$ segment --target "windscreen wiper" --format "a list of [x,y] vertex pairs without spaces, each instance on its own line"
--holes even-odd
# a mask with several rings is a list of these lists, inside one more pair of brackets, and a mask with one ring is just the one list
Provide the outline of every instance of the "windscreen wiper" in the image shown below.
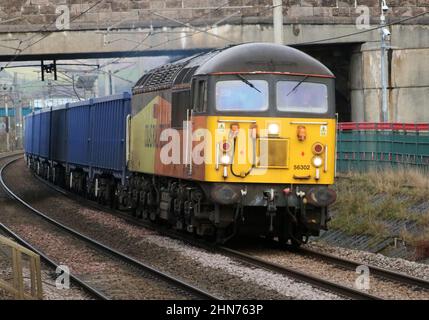
[[246,84],[257,91],[261,93],[263,93],[260,90],[249,81],[241,75],[240,74],[236,74],[236,76]]
[[285,96],[288,96],[298,88],[309,76],[307,75],[296,85],[295,86],[290,92],[289,90],[289,93]]

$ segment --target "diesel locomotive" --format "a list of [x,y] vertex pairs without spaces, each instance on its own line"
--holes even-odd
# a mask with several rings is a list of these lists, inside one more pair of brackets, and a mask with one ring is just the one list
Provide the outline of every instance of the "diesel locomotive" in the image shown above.
[[291,47],[265,43],[246,43],[195,55],[157,68],[143,75],[133,88],[132,95],[91,100],[31,114],[25,118],[25,152],[28,165],[41,176],[87,197],[129,212],[139,218],[169,225],[176,229],[202,236],[211,236],[222,242],[244,233],[278,238],[280,242],[299,245],[326,228],[329,219],[327,207],[336,200],[336,193],[329,187],[334,183],[336,127],[335,112],[335,78],[328,68],[310,56]]

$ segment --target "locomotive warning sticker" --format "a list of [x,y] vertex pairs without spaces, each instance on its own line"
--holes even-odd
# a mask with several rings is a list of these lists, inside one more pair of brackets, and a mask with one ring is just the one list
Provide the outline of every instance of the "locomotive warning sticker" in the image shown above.
[[225,129],[225,123],[221,122],[219,123],[218,124],[218,131],[219,133],[223,133]]
[[320,128],[320,136],[327,136],[328,131],[328,127],[326,125],[322,125]]

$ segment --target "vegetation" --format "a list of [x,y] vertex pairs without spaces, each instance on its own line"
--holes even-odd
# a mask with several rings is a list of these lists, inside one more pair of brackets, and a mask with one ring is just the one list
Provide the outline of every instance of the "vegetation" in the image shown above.
[[[404,169],[381,170],[364,173],[351,173],[338,177],[334,187],[338,194],[337,201],[331,209],[333,217],[330,223],[330,228],[340,229],[349,234],[366,234],[381,237],[399,237],[410,243],[421,243],[429,240],[429,179],[428,175],[417,170]],[[411,233],[405,229],[401,230],[398,234],[393,234],[388,224],[400,220],[414,221],[417,225],[418,233]]]

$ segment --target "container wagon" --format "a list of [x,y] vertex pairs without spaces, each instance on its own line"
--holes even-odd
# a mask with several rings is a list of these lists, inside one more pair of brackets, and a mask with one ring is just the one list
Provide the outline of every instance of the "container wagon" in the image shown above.
[[[130,113],[131,105],[131,97],[129,93],[68,104],[63,106],[36,112],[25,117],[25,146],[28,163],[39,175],[56,183],[74,190],[79,193],[85,193],[88,188],[94,189],[94,195],[99,196],[98,191],[103,184],[110,184],[112,180],[124,181],[126,176],[125,143],[127,117]],[[94,181],[92,185],[87,185],[87,181]]]

